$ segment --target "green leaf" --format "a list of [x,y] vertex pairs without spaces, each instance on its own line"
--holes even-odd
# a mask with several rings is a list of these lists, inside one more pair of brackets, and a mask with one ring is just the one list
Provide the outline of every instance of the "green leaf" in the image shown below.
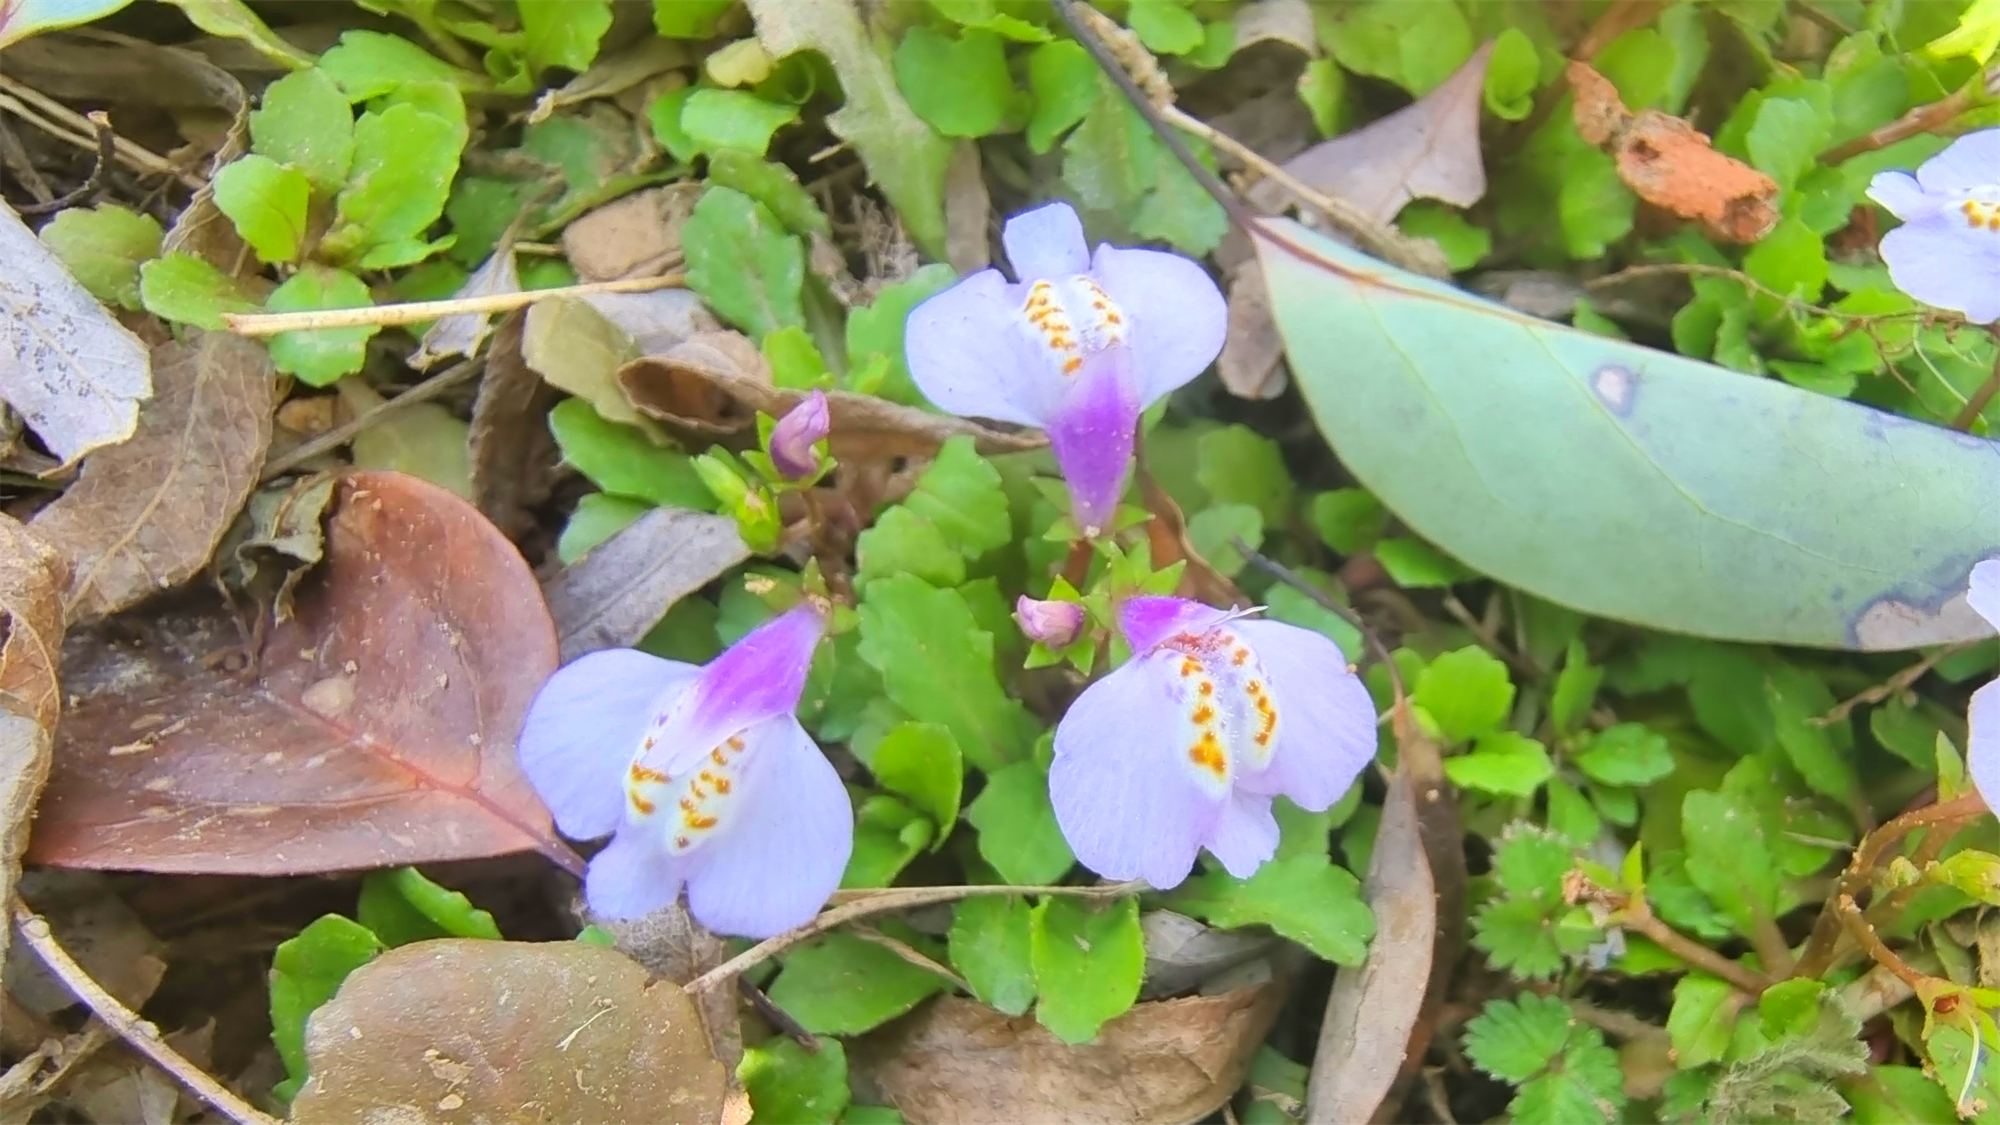
[[1374,546],[1373,555],[1397,585],[1406,589],[1436,588],[1449,586],[1476,577],[1474,573],[1445,555],[1432,545],[1414,537],[1400,536],[1381,540]]
[[1759,1015],[1764,1035],[1772,1040],[1808,1034],[1820,1023],[1821,999],[1827,989],[1824,981],[1808,978],[1796,978],[1777,983],[1765,990],[1758,1000]]
[[[1296,226],[1280,225],[1283,237],[1340,266],[1338,273],[1257,239],[1276,319],[1302,392],[1340,462],[1418,534],[1493,579],[1573,609],[1673,632],[1823,648],[1896,649],[1971,638],[1971,625],[1920,607],[1941,606],[1964,589],[1971,560],[1992,551],[1991,528],[1969,526],[1964,516],[2000,493],[2000,462],[1989,443],[1920,423],[1886,425],[1874,410],[1629,343],[1578,333],[1392,268]],[[1776,456],[1762,435],[1779,432],[1813,457]],[[1886,478],[1933,482],[1915,493],[1880,489]]]
[[139,269],[141,301],[146,310],[167,320],[215,331],[224,329],[223,314],[257,312],[260,306],[230,277],[205,260],[183,251],[172,251],[157,259],[143,264]]
[[1303,945],[1318,956],[1338,964],[1360,965],[1376,929],[1372,913],[1359,896],[1359,883],[1349,871],[1334,865],[1324,852],[1278,857],[1263,864],[1249,879],[1239,880],[1218,869],[1191,878],[1171,899],[1175,909],[1225,929],[1261,924]]
[[769,998],[808,1031],[822,1035],[852,1035],[868,1031],[911,1010],[923,999],[949,986],[943,979],[908,962],[892,950],[847,933],[834,933],[787,956],[782,971],[767,991]]
[[1297,81],[1297,90],[1300,98],[1306,106],[1320,138],[1332,137],[1342,132],[1348,119],[1346,71],[1330,58],[1316,58],[1308,61]]
[[452,66],[405,39],[376,31],[350,30],[342,33],[339,44],[322,55],[318,67],[336,82],[352,104],[368,101],[391,93],[407,83],[435,81],[450,83],[465,91],[484,90],[492,85],[485,77]]
[[1565,947],[1556,940],[1553,917],[1548,906],[1527,899],[1505,898],[1484,903],[1473,916],[1473,945],[1485,952],[1491,965],[1525,981],[1555,977],[1565,966]]
[[1543,743],[1511,731],[1495,731],[1480,737],[1473,752],[1448,758],[1444,762],[1445,775],[1457,786],[1482,792],[1510,796],[1532,796],[1554,773],[1554,766]]
[[1132,0],[1126,16],[1127,24],[1148,50],[1158,54],[1180,55],[1189,53],[1202,45],[1205,37],[1201,22],[1177,0]]
[[1820,677],[1788,664],[1771,669],[1765,684],[1778,743],[1801,778],[1814,791],[1844,803],[1856,799],[1859,784],[1851,753],[1851,736],[1845,723],[1822,726],[1818,718],[1833,708],[1836,702],[1832,692]]
[[1567,1004],[1559,997],[1524,992],[1511,999],[1488,1000],[1478,1016],[1467,1022],[1463,1038],[1467,1058],[1479,1069],[1499,1079],[1518,1085],[1553,1065],[1569,1041],[1575,1020]]
[[1801,98],[1765,98],[1757,108],[1755,118],[1744,140],[1751,164],[1777,181],[1781,189],[1789,191],[1815,162],[1817,153],[1825,148],[1831,139],[1831,117]]
[[1486,229],[1468,222],[1458,210],[1427,200],[1418,200],[1407,205],[1397,217],[1396,224],[1405,234],[1432,240],[1444,252],[1449,269],[1455,273],[1472,269],[1492,251],[1492,237]]
[[514,0],[524,35],[523,48],[530,67],[535,73],[553,66],[579,72],[588,69],[597,56],[600,42],[611,27],[613,19],[610,0]]
[[1624,1073],[1617,1053],[1604,1043],[1602,1033],[1593,1027],[1578,1028],[1558,1068],[1523,1085],[1509,1104],[1509,1118],[1518,1125],[1602,1125],[1625,1120]]
[[856,541],[857,570],[854,583],[860,589],[879,579],[908,574],[938,587],[956,587],[965,581],[966,567],[964,555],[954,549],[937,526],[906,507],[898,505],[883,511],[872,526],[861,532]]
[[1198,439],[1197,479],[1215,503],[1242,503],[1258,508],[1268,525],[1282,525],[1291,513],[1295,486],[1276,443],[1246,426],[1237,423],[1205,433]]
[[1235,577],[1248,562],[1235,546],[1233,540],[1239,537],[1254,550],[1261,546],[1265,535],[1264,518],[1256,507],[1233,502],[1203,509],[1187,521],[1187,538],[1194,550],[1218,572],[1226,577]]
[[682,243],[687,262],[688,285],[721,317],[758,339],[784,325],[805,325],[803,306],[804,252],[797,239],[783,230],[768,209],[742,193],[728,188],[712,187],[705,191],[682,229]]
[[1574,866],[1573,844],[1565,838],[1518,821],[1503,834],[1493,854],[1494,875],[1502,889],[1510,896],[1531,897],[1543,902],[1560,901],[1563,879]]
[[1313,497],[1309,510],[1311,523],[1323,542],[1336,553],[1346,556],[1368,550],[1379,540],[1388,516],[1377,498],[1362,488],[1343,488],[1319,493]]
[[679,115],[679,126],[690,141],[703,152],[732,147],[764,156],[775,132],[798,118],[798,107],[765,100],[747,91],[701,88],[692,91],[686,98]]
[[351,445],[351,460],[357,467],[392,470],[415,476],[445,488],[468,500],[474,497],[470,479],[469,424],[438,403],[421,403],[401,409],[355,436]]
[[385,946],[392,948],[422,940],[451,937],[503,940],[491,913],[474,907],[464,894],[447,889],[425,877],[414,867],[405,867],[370,873],[362,879],[355,919],[374,933]]
[[971,436],[960,435],[947,439],[902,506],[938,528],[947,544],[974,561],[1013,539],[1006,495],[997,469],[977,453]]
[[1050,896],[1032,910],[1031,957],[1040,1000],[1035,1010],[1038,1021],[1065,1043],[1080,1044],[1094,1039],[1104,1023],[1128,1011],[1137,998],[1144,972],[1145,952],[1136,896],[1104,905],[1065,896]]
[[1514,691],[1505,663],[1475,645],[1442,654],[1428,665],[1416,680],[1411,699],[1427,712],[1449,741],[1463,742],[1496,729],[1505,719],[1513,703]]
[[1540,82],[1540,58],[1531,39],[1518,28],[1508,27],[1499,34],[1488,62],[1483,91],[1485,106],[1503,120],[1516,121],[1524,119],[1532,108],[1533,95]]
[[1062,134],[1081,121],[1101,97],[1102,90],[1099,70],[1086,49],[1073,40],[1058,39],[1037,47],[1028,58],[1028,80],[1034,107],[1026,127],[1026,141],[1031,152],[1040,155],[1050,151]]
[[[311,386],[327,386],[344,376],[359,371],[365,361],[367,341],[380,329],[376,325],[342,328],[318,329],[280,333],[270,337],[269,350],[277,372],[294,375]],[[291,312],[364,307],[374,304],[367,286],[359,278],[346,271],[308,262],[299,272],[275,289],[265,304],[270,312]]]
[[[1758,242],[1744,257],[1744,271],[1778,292],[1817,302],[1827,281],[1828,267],[1823,240],[1818,234],[1797,219],[1786,219]],[[1772,298],[1759,296],[1760,308],[1767,304],[1775,312],[1778,306]]]
[[913,575],[896,575],[869,582],[860,605],[860,656],[883,675],[886,695],[914,719],[946,725],[969,762],[987,771],[1023,757],[1034,734],[1033,723],[1022,704],[1002,691],[995,667],[992,634],[978,628],[963,594],[955,589],[936,589]]
[[991,772],[983,789],[965,810],[965,819],[976,829],[978,854],[1011,885],[1050,885],[1061,879],[1076,862],[1057,822],[1048,795],[1046,774],[1037,762],[1019,762]]
[[1559,731],[1574,730],[1588,714],[1604,677],[1604,669],[1589,662],[1587,652],[1580,640],[1572,640],[1568,645],[1563,666],[1551,691],[1549,716]]
[[354,116],[349,102],[334,80],[323,70],[316,67],[286,75],[265,88],[259,109],[248,115],[253,151],[301,171],[317,192],[328,196],[339,190],[347,180],[354,153]]
[[371,930],[340,915],[324,915],[275,948],[269,985],[272,1038],[289,1076],[272,1092],[282,1100],[289,1101],[308,1076],[303,1036],[309,1015],[332,997],[348,974],[372,960],[386,948]]
[[558,560],[566,565],[574,563],[591,549],[615,535],[654,507],[651,503],[602,493],[591,493],[580,498],[558,540],[557,549]]
[[1951,1122],[1957,1117],[1951,1096],[1919,1066],[1873,1065],[1865,1080],[1842,1086],[1842,1093],[1850,1100],[1854,1125],[1906,1125],[1911,1122]]
[[1691,881],[1727,915],[1739,933],[1750,933],[1760,920],[1769,921],[1777,917],[1780,886],[1776,860],[1762,819],[1744,796],[1734,793],[1699,790],[1686,793],[1682,805],[1682,830],[1687,851],[1686,868]]
[[948,941],[951,962],[981,1002],[1012,1017],[1027,1012],[1037,994],[1031,948],[1033,912],[1023,897],[1012,895],[977,895],[960,900],[955,907]]
[[[828,1125],[841,1120],[850,1100],[848,1068],[842,1044],[837,1040],[821,1040],[818,1051],[811,1051],[787,1036],[777,1035],[758,1045],[745,1048],[736,1073],[748,1094],[753,1108],[752,1125]],[[664,7],[698,6],[699,0],[656,0],[656,11]]]
[[1623,182],[1611,157],[1592,149],[1578,149],[1565,155],[1557,193],[1558,216],[1566,248],[1572,259],[1585,260],[1603,257],[1610,245],[1624,238],[1633,228],[1637,198]]
[[18,0],[0,9],[0,49],[41,32],[77,26],[105,17],[125,7],[131,0]]
[[932,822],[898,798],[884,794],[876,794],[865,799],[856,811],[853,850],[840,884],[844,890],[888,886],[938,836]]
[[907,1125],[906,1120],[899,1111],[892,1107],[884,1106],[850,1106],[840,1119],[841,1125]]
[[638,428],[604,419],[584,400],[570,397],[557,404],[549,416],[549,426],[565,461],[605,492],[653,504],[712,511],[716,502],[701,482],[686,454],[657,445]]
[[958,817],[963,783],[963,765],[959,749],[949,729],[937,724],[906,722],[891,730],[874,751],[870,767],[884,788],[902,795],[936,824],[939,839],[949,834]]
[[1151,132],[1149,127],[1120,94],[1105,87],[1094,106],[1063,143],[1063,176],[1084,208],[1125,217],[1135,235],[1169,241],[1182,253],[1201,256],[1215,247],[1227,229],[1227,217]]
[[158,256],[164,232],[156,219],[114,204],[103,204],[96,207],[63,209],[37,233],[40,240],[91,295],[103,302],[134,310],[141,308],[140,279],[141,264]]
[[681,116],[687,103],[696,91],[694,87],[683,87],[659,95],[647,106],[647,118],[655,138],[674,160],[684,163],[694,160],[701,152],[701,148],[682,126]]
[[1728,1048],[1737,1011],[1734,1000],[1736,992],[1728,983],[1702,973],[1689,973],[1675,983],[1673,1003],[1667,1019],[1667,1030],[1680,1068],[1691,1069],[1719,1060]]
[[180,10],[194,26],[212,36],[240,40],[281,66],[295,70],[314,66],[314,56],[294,46],[274,33],[243,0],[167,0]]
[[846,327],[846,346],[850,364],[857,368],[872,355],[881,355],[889,360],[889,372],[877,392],[878,396],[911,405],[924,403],[907,370],[904,343],[905,326],[910,312],[923,301],[952,285],[957,275],[947,264],[933,263],[922,266],[905,279],[882,288],[871,305],[850,311]]
[[895,50],[893,59],[896,82],[914,113],[947,137],[982,137],[997,131],[1016,95],[999,37],[990,31],[966,29],[955,39],[921,23],[910,28]]
[[335,199],[339,220],[322,243],[323,249],[343,261],[361,260],[371,249],[416,241],[443,213],[465,140],[463,124],[406,103],[364,114],[355,124],[353,169],[347,184]]
[[213,198],[218,208],[230,218],[238,233],[263,262],[274,264],[295,261],[306,233],[307,208],[312,187],[302,172],[264,156],[252,154],[241,157],[218,170],[213,178]]
[[1641,723],[1622,723],[1593,734],[1574,760],[1577,767],[1594,780],[1610,785],[1641,786],[1658,780],[1673,772],[1674,761],[1667,738]]
[[653,16],[655,29],[662,37],[678,39],[706,39],[716,35],[718,21],[730,8],[735,0],[653,0]]

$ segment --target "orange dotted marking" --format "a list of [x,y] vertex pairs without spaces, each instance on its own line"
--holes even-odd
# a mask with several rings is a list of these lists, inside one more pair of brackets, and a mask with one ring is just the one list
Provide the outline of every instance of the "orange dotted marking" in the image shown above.
[[654,782],[663,783],[669,780],[667,774],[651,769],[635,761],[630,768],[630,779],[636,783]]
[[723,750],[719,747],[711,750],[709,757],[712,762],[719,766],[727,765],[727,759],[724,755]]
[[628,796],[633,807],[638,813],[644,816],[651,816],[656,810],[656,804],[642,797],[636,792],[628,791]]
[[1214,707],[1206,702],[1202,702],[1190,716],[1191,721],[1200,726],[1205,726],[1214,721],[1216,714]]
[[1189,760],[1219,780],[1227,780],[1228,766],[1226,755],[1213,730],[1205,730],[1188,752]]

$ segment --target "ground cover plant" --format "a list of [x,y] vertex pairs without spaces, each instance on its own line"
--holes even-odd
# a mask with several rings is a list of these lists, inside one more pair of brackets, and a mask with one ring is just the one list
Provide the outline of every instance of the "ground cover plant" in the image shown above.
[[2000,3],[1986,0],[222,0],[27,0],[0,7],[0,313],[0,805],[7,830],[0,1113],[32,1121],[1449,1122],[1999,1121],[2000,685]]

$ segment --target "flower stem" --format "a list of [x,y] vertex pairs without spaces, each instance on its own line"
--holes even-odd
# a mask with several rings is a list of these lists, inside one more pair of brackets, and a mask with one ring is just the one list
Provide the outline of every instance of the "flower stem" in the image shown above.
[[1771,984],[1768,979],[1675,930],[1654,914],[1650,904],[1642,895],[1627,897],[1616,924],[1645,937],[1688,964],[1727,982],[1739,990],[1753,996],[1759,995]]

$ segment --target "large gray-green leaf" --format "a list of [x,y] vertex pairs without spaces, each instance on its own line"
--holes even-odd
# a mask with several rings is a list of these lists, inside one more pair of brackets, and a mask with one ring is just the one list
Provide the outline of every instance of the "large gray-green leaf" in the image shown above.
[[1324,434],[1348,468],[1420,535],[1495,578],[1570,607],[1651,627],[1726,639],[1867,650],[1901,649],[1989,635],[1964,598],[1971,565],[2000,552],[2000,444],[1648,348],[1555,325],[1390,267],[1289,223],[1273,220],[1257,246],[1294,372]]

